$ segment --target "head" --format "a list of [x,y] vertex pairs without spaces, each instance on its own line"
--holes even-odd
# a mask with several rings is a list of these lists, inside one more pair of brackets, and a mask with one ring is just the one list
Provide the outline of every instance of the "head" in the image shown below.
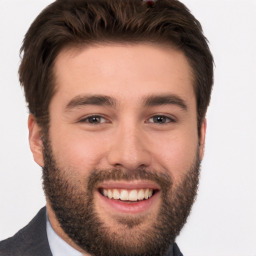
[[130,1],[108,0],[79,0],[67,1],[59,0],[47,7],[35,20],[27,33],[22,48],[23,56],[19,72],[30,112],[29,122],[30,142],[35,161],[43,168],[43,178],[49,217],[56,232],[73,246],[82,251],[86,251],[94,255],[118,255],[126,250],[127,255],[163,255],[175,239],[185,222],[196,194],[199,166],[203,156],[206,124],[205,115],[210,100],[213,78],[213,60],[199,22],[193,16],[183,4],[174,0],[158,0],[153,5],[137,0]]
[[49,123],[49,105],[55,92],[55,86],[53,70],[55,59],[62,50],[69,47],[78,47],[91,45],[96,43],[109,42],[129,43],[133,44],[147,42],[166,44],[184,53],[193,71],[193,85],[197,102],[197,109],[198,127],[200,128],[210,101],[210,97],[213,81],[213,59],[202,31],[200,24],[183,4],[175,0],[166,0],[156,1],[153,7],[148,6],[145,1],[136,0],[122,1],[98,1],[88,0],[62,1],[60,0],[55,2],[42,11],[31,26],[25,37],[23,45],[21,49],[23,56],[19,71],[20,81],[25,91],[25,95],[30,113],[34,115],[38,123],[42,128],[46,128]]

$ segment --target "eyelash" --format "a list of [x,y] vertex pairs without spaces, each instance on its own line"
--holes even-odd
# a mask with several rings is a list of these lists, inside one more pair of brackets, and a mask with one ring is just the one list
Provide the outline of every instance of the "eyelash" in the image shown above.
[[[95,125],[105,123],[107,122],[107,119],[100,115],[90,115],[92,116],[88,116],[80,120],[79,119],[79,123],[87,123],[93,125]],[[93,118],[94,120],[97,119],[103,119],[106,121],[102,122],[93,122]]]
[[[160,125],[163,124],[174,123],[177,121],[173,118],[169,117],[165,115],[155,115],[153,116],[148,119],[149,123],[152,123]],[[157,118],[160,122],[161,120],[163,121],[159,123],[159,122],[154,122],[157,121]],[[153,121],[150,121],[151,120]]]
[[[153,123],[158,125],[162,125],[170,123],[174,123],[177,121],[173,118],[169,117],[165,115],[153,115],[155,116],[151,116],[148,120],[147,118],[147,123]],[[87,123],[93,125],[95,125],[105,123],[109,123],[106,118],[101,115],[90,115],[92,116],[88,116],[80,120],[79,123]],[[101,121],[98,120],[100,119]],[[161,122],[158,122],[159,121]]]

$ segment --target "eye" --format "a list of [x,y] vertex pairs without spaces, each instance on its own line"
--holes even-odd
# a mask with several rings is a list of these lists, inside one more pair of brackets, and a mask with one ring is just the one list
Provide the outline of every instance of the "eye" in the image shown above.
[[148,119],[148,122],[151,123],[160,124],[164,124],[168,123],[175,122],[175,120],[171,118],[164,115],[155,115]]
[[81,123],[97,124],[107,123],[106,122],[108,121],[105,118],[99,115],[91,115],[93,116],[89,116],[84,118],[79,121]]

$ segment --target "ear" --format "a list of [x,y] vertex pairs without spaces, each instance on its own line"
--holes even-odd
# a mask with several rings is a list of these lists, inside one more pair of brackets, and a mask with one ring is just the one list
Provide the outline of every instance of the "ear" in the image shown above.
[[41,129],[37,123],[35,118],[34,115],[30,114],[28,118],[29,139],[30,148],[33,155],[34,160],[38,165],[42,167],[44,166],[43,155],[43,145],[41,137]]
[[200,161],[202,161],[204,155],[205,147],[205,141],[206,133],[207,121],[205,117],[204,120],[202,122],[200,130],[200,134],[199,147],[199,153]]

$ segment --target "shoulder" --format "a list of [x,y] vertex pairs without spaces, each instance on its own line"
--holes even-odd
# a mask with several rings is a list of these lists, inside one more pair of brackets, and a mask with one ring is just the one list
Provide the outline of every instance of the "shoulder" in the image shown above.
[[164,255],[167,256],[183,256],[183,255],[180,250],[177,244],[175,243],[171,245],[168,250],[166,254]]
[[176,243],[175,243],[173,248],[174,252],[174,256],[183,256],[183,255],[180,250]]
[[0,256],[30,256],[34,255],[43,256],[51,256],[51,254],[48,242],[46,231],[46,209],[44,206],[38,213],[30,222],[30,223],[13,236],[5,240],[0,242]]

